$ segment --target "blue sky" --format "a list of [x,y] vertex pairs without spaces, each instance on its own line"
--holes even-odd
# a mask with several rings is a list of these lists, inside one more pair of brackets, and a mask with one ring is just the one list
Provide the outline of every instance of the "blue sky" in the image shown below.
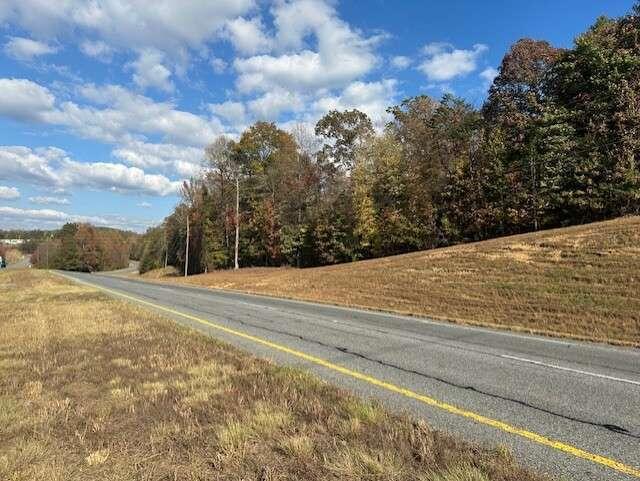
[[287,130],[297,124],[313,125],[329,109],[360,108],[380,126],[387,120],[385,109],[409,96],[424,94],[438,97],[450,91],[479,106],[506,50],[521,37],[544,39],[559,47],[570,47],[575,36],[590,26],[599,15],[620,16],[630,11],[633,0],[495,1],[415,1],[245,0],[83,0],[1,0],[0,5],[0,228],[54,228],[68,221],[85,221],[141,231],[161,221],[174,207],[180,182],[200,171],[204,146],[223,134],[235,137],[255,120],[271,120]]

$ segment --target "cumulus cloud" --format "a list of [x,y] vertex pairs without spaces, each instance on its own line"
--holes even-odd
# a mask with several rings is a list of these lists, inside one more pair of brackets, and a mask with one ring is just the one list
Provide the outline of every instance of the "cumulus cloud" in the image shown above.
[[245,123],[247,114],[245,106],[242,102],[232,101],[224,101],[226,102],[215,104],[210,104],[209,107],[212,113],[235,125]]
[[14,79],[0,78],[0,115],[22,121],[44,121],[45,115],[53,109],[55,101],[54,95],[45,87],[26,79]]
[[489,88],[493,82],[493,81],[498,74],[499,74],[498,70],[492,67],[489,67],[480,72],[479,76],[483,79],[485,87]]
[[14,200],[20,197],[20,193],[18,189],[14,187],[2,186],[0,186],[0,199],[9,200]]
[[252,55],[267,51],[271,48],[271,41],[264,32],[264,26],[260,18],[256,17],[249,20],[241,17],[228,21],[226,27],[226,34],[236,50],[243,55]]
[[[135,167],[156,169],[168,174],[175,173],[183,178],[193,176],[201,170],[202,148],[225,131],[217,116],[208,118],[177,109],[172,102],[156,102],[145,96],[134,93],[120,86],[98,86],[91,84],[82,85],[77,93],[85,102],[81,104],[69,101],[57,103],[54,96],[47,88],[25,79],[0,79],[0,91],[9,93],[0,97],[0,115],[20,121],[39,122],[67,128],[79,136],[115,144],[114,156]],[[47,178],[51,175],[45,171],[51,167],[29,153],[24,155],[23,162],[30,158],[32,162],[31,169]],[[224,107],[210,109],[232,117],[233,106],[229,104]],[[152,143],[146,139],[158,136],[165,141]]]
[[153,206],[148,202],[144,201],[139,203],[138,202],[137,206],[143,208],[150,208]]
[[144,89],[150,87],[156,88],[163,91],[170,92],[174,90],[174,86],[170,79],[171,75],[171,71],[163,65],[165,57],[163,53],[154,49],[145,49],[139,53],[138,59],[131,64],[135,72],[133,76],[134,82],[140,87]]
[[177,2],[173,0],[159,0],[152,2],[145,0],[105,0],[88,2],[84,0],[66,0],[62,2],[44,2],[40,0],[4,0],[5,8],[5,19],[18,25],[38,38],[51,37],[71,29],[82,32],[86,31],[111,45],[128,49],[134,46],[138,49],[155,48],[176,57],[183,55],[185,49],[198,47],[218,35],[227,21],[242,16],[255,7],[254,0],[192,0],[188,2]]
[[43,196],[35,196],[33,197],[29,197],[29,201],[32,203],[46,205],[50,204],[65,205],[69,205],[70,201],[66,198],[57,197]]
[[[381,62],[374,51],[381,38],[358,30],[340,18],[332,0],[278,0],[265,8],[253,0],[194,0],[186,3],[161,0],[152,4],[142,0],[104,0],[96,1],[66,0],[55,5],[39,0],[6,0],[5,19],[19,30],[54,44],[53,39],[75,36],[80,51],[89,57],[107,61],[118,51],[118,58],[131,54],[130,62],[126,64],[139,90],[116,85],[95,85],[77,81],[72,87],[54,83],[43,85],[24,79],[0,79],[0,100],[0,116],[57,127],[80,137],[111,144],[114,162],[90,163],[110,178],[133,176],[131,169],[138,169],[145,175],[158,172],[168,181],[176,174],[182,178],[197,174],[202,167],[202,148],[223,133],[237,133],[255,119],[281,120],[287,113],[289,122],[311,122],[331,108],[359,108],[381,123],[386,118],[385,109],[395,98],[395,80],[389,79],[373,82],[361,81]],[[193,113],[179,108],[174,100],[161,102],[153,99],[143,89],[155,89],[165,92],[175,91],[181,74],[186,71],[186,64],[180,67],[178,63],[187,61],[193,50],[217,72],[237,73],[236,92],[226,92],[230,100],[210,105],[207,113]],[[41,152],[34,149],[22,154],[23,176],[45,179],[59,188],[74,186],[72,171],[79,175],[65,152],[60,159],[43,161]],[[239,56],[229,67],[224,59],[213,56],[212,41],[222,39],[231,42]],[[405,68],[412,60],[398,56],[393,62],[396,68]],[[143,188],[161,192],[160,182]],[[98,178],[98,173],[90,169],[85,174]],[[23,164],[32,162],[25,174]],[[120,165],[117,170],[106,165]]]
[[157,220],[134,219],[118,215],[89,216],[74,214],[52,209],[27,209],[4,206],[0,206],[0,216],[3,218],[4,224],[7,228],[22,228],[27,229],[40,228],[56,228],[68,222],[81,223],[89,223],[98,226],[110,227],[130,230],[143,231],[152,226],[158,224]]
[[224,59],[216,57],[212,57],[210,61],[210,64],[213,69],[215,73],[220,74],[224,73],[227,68],[227,64],[224,60]]
[[105,42],[100,40],[94,41],[87,40],[80,43],[80,48],[81,52],[90,57],[96,58],[105,61],[109,61],[114,52],[113,48]]
[[149,98],[132,92],[120,86],[96,86],[90,83],[79,88],[82,98],[96,105],[82,105],[69,101],[63,102],[56,106],[55,97],[47,88],[26,79],[0,79],[0,115],[22,121],[34,121],[67,127],[83,137],[114,143],[123,143],[129,140],[136,134],[159,135],[169,141],[195,146],[204,146],[218,136],[224,129],[217,118],[205,118],[189,112],[176,109],[172,102],[156,102]]
[[423,51],[427,58],[420,64],[419,69],[426,75],[429,80],[437,82],[448,81],[460,76],[466,75],[476,70],[479,57],[488,50],[488,46],[481,44],[475,44],[470,50],[458,49],[449,44],[443,43],[432,43],[425,46]]
[[10,219],[15,219],[24,223],[30,221],[41,221],[52,222],[59,225],[65,222],[70,222],[89,223],[97,225],[108,225],[109,221],[103,217],[93,216],[84,216],[69,214],[59,211],[51,209],[26,209],[4,206],[0,206],[0,214]]
[[[277,88],[298,92],[309,92],[320,89],[343,87],[350,82],[372,70],[378,61],[372,50],[378,38],[365,38],[338,17],[334,7],[320,0],[301,0],[292,2],[279,2],[272,9],[276,31],[273,49],[283,51],[280,55],[261,55],[234,60],[234,67],[238,73],[237,86],[240,91],[246,93],[257,91],[267,92]],[[305,39],[310,36],[314,39],[314,45],[310,47],[305,46]]]
[[19,180],[54,188],[87,188],[124,193],[157,195],[164,196],[178,193],[180,186],[180,182],[171,180],[163,175],[145,173],[142,169],[121,164],[101,162],[89,163],[84,163],[72,160],[60,149],[54,148],[36,149],[20,146],[2,146],[0,150],[0,178],[8,180]]
[[5,53],[9,56],[20,60],[27,61],[33,60],[36,57],[54,53],[58,50],[54,47],[42,42],[27,38],[19,37],[9,37],[9,41],[5,44],[4,49]]
[[79,186],[124,193],[141,193],[164,196],[178,193],[181,184],[177,181],[172,181],[163,175],[155,174],[146,174],[142,169],[135,167],[130,167],[120,164],[100,162],[86,163],[65,159],[61,164],[63,182],[69,185]]
[[248,103],[250,110],[257,119],[264,120],[276,120],[281,113],[287,111],[300,111],[305,106],[299,94],[281,89],[276,89],[266,93],[260,97],[253,100]]
[[222,126],[216,118],[207,119],[192,113],[176,109],[172,102],[156,102],[145,96],[133,93],[123,87],[111,85],[105,86],[85,85],[81,90],[82,95],[88,100],[108,107],[100,108],[82,106],[69,102],[63,103],[57,115],[50,118],[53,122],[68,126],[87,137],[110,142],[121,142],[130,137],[132,133],[138,133],[151,135],[158,134],[168,141],[191,145],[204,146],[222,132]]
[[410,58],[406,56],[396,56],[391,59],[391,64],[396,68],[400,69],[404,69],[408,67],[412,64],[410,63],[412,62]]
[[113,151],[114,156],[127,164],[144,169],[155,169],[170,173],[174,172],[185,178],[194,176],[201,171],[203,158],[203,149],[199,148],[172,144],[163,144],[147,143],[140,141],[131,141]]
[[57,186],[61,183],[57,174],[49,164],[55,159],[54,155],[57,151],[51,151],[47,149],[37,149],[33,150],[26,147],[15,146],[15,147],[8,146],[6,147],[0,147],[0,164],[2,167],[0,170],[0,178],[8,180],[20,181],[50,186]]
[[357,109],[367,114],[378,128],[382,128],[389,119],[389,115],[386,111],[386,108],[394,103],[395,99],[397,81],[393,79],[387,79],[377,82],[367,82],[357,81],[352,83],[343,90],[340,95],[322,97],[315,102],[313,107],[318,117],[331,110],[338,110]]

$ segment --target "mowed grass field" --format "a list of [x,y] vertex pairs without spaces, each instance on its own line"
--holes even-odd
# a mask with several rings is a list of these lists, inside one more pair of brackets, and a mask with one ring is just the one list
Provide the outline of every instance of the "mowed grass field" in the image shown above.
[[164,319],[151,312],[111,298],[92,289],[35,269],[3,272],[0,277],[0,475],[2,481],[137,480],[315,480],[540,481],[544,478],[519,468],[506,449],[488,450],[430,429],[425,422],[391,414],[377,404],[362,401],[307,374],[263,361]]
[[[610,221],[521,235],[397,256],[313,269],[271,268],[242,269],[238,271],[220,271],[186,278],[165,278],[171,282],[185,282],[203,286],[391,311],[459,322],[619,344],[640,346],[640,217],[628,217]],[[148,277],[157,279],[159,274],[151,272]]]

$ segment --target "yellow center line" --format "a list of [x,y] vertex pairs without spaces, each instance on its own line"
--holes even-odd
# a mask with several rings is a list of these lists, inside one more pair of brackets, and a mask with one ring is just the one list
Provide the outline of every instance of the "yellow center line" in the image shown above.
[[276,343],[182,312],[147,301],[113,290],[71,277],[63,276],[68,279],[91,286],[99,290],[191,320],[206,326],[274,349],[342,374],[420,402],[442,410],[521,437],[579,458],[587,460],[625,474],[640,478],[640,469],[626,465],[619,461],[586,451],[571,445],[482,415],[433,398],[426,395],[417,393],[408,389],[345,367],[295,349]]

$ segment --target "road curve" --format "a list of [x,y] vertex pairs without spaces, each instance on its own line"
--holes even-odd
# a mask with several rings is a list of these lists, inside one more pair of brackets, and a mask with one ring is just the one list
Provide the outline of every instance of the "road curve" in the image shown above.
[[130,302],[137,300],[173,319],[278,363],[303,367],[334,383],[367,397],[375,397],[391,408],[425,418],[433,426],[484,444],[509,446],[520,461],[536,470],[569,480],[640,480],[640,350],[562,340],[435,322],[430,320],[201,288],[150,283],[132,279],[77,273],[63,273],[68,277],[106,289],[110,295],[125,294]]
[[30,258],[27,254],[27,256],[23,256],[19,261],[12,263],[8,263],[7,265],[7,269],[24,269],[29,267],[30,265]]

